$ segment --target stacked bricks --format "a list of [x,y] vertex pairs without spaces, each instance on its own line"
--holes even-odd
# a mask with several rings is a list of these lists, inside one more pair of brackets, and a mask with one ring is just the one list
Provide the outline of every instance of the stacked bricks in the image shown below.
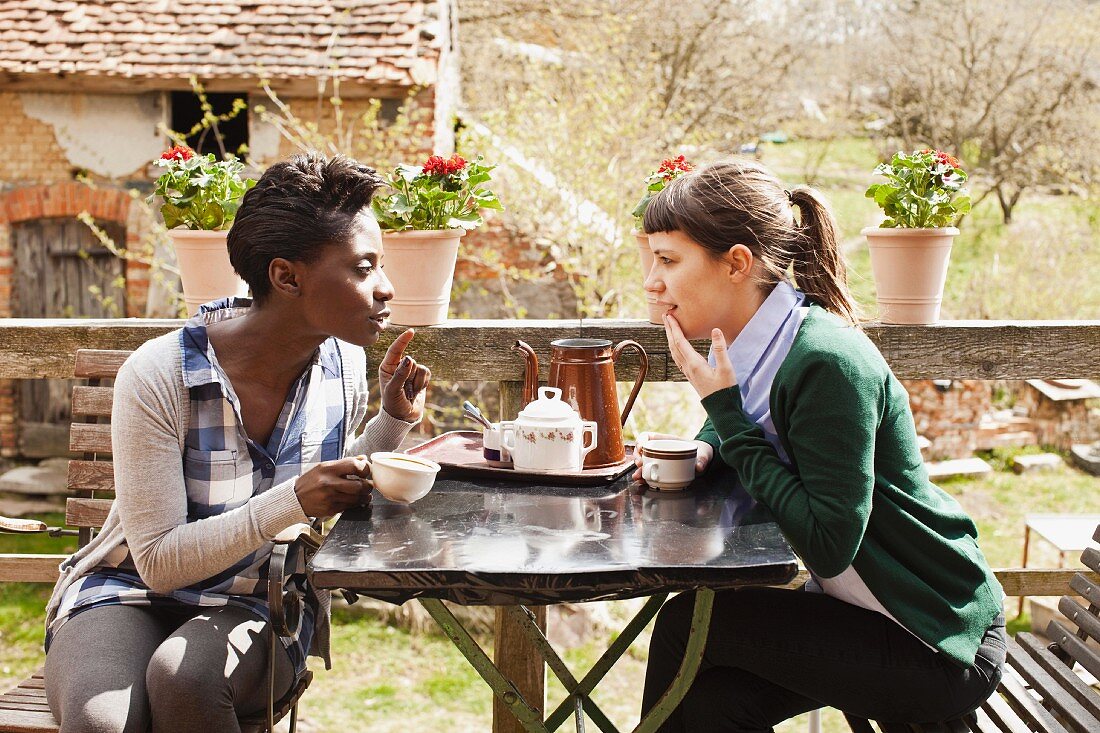
[[978,430],[984,416],[992,411],[992,391],[989,383],[978,380],[953,380],[945,390],[938,386],[931,380],[902,380],[908,393],[917,433],[927,438],[932,443],[926,452],[926,457],[935,460],[969,457],[977,447]]
[[1097,403],[1096,399],[1052,400],[1025,381],[1009,383],[1017,406],[1023,408],[1031,419],[1039,444],[1063,450],[1069,450],[1073,444],[1081,443],[1090,444],[1100,441],[1100,416],[1091,405]]

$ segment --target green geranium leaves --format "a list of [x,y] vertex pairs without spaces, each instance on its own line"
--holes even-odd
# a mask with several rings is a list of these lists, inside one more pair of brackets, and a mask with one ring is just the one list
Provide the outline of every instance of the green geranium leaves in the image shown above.
[[153,164],[166,170],[156,180],[153,193],[149,198],[150,203],[158,196],[164,201],[160,209],[166,228],[171,229],[181,226],[194,230],[224,230],[230,227],[244,195],[257,182],[252,179],[240,179],[244,166],[236,157],[218,162],[213,154],[199,155],[187,148],[177,146],[163,155]]
[[454,154],[448,159],[433,155],[422,166],[398,165],[386,180],[393,193],[374,197],[372,204],[372,210],[381,228],[387,231],[451,229],[455,228],[474,229],[482,224],[481,209],[503,209],[496,195],[485,185],[491,181],[490,171],[496,166],[485,165],[480,155],[472,162]]
[[888,163],[879,164],[873,173],[886,177],[886,182],[873,184],[866,191],[866,197],[873,199],[888,217],[880,226],[884,228],[940,228],[953,225],[959,218],[971,210],[971,200],[964,184],[968,178],[956,158],[940,151],[922,150],[907,154],[898,151]]

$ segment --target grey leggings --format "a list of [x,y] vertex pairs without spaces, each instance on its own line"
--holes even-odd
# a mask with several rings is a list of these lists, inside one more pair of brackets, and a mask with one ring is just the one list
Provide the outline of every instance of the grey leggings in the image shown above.
[[[236,717],[260,712],[267,705],[269,632],[267,623],[244,609],[232,607],[171,609],[115,605],[86,610],[67,621],[53,637],[45,662],[46,697],[63,733],[132,733],[182,731],[241,731]],[[276,700],[286,693],[294,679],[289,656],[281,651],[276,658]]]

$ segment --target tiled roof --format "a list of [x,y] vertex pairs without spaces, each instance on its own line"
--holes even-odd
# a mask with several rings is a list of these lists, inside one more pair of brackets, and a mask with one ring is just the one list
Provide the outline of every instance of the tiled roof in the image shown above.
[[0,80],[23,79],[38,75],[108,79],[185,80],[192,73],[205,80],[269,78],[273,80],[306,80],[329,74],[331,64],[337,64],[342,81],[393,87],[434,83],[439,50],[438,3],[434,1],[370,0],[293,0],[254,2],[247,0],[0,0]]

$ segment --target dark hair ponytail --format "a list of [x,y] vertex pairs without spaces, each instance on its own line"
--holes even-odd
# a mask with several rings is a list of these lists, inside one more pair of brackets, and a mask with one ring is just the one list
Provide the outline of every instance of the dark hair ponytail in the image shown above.
[[813,188],[800,186],[790,191],[790,204],[798,210],[800,222],[799,231],[802,246],[796,250],[792,265],[797,285],[808,295],[827,309],[854,324],[859,321],[859,314],[847,285],[847,271],[840,248],[835,220],[827,204]]
[[671,182],[649,202],[644,215],[644,228],[647,233],[681,231],[717,258],[724,257],[732,244],[740,243],[749,248],[760,266],[758,276],[761,285],[769,289],[793,271],[796,285],[821,306],[853,324],[858,323],[859,314],[847,286],[845,267],[838,243],[834,218],[819,193],[804,185],[787,192],[773,173],[755,161],[743,158],[729,158],[706,165]]

